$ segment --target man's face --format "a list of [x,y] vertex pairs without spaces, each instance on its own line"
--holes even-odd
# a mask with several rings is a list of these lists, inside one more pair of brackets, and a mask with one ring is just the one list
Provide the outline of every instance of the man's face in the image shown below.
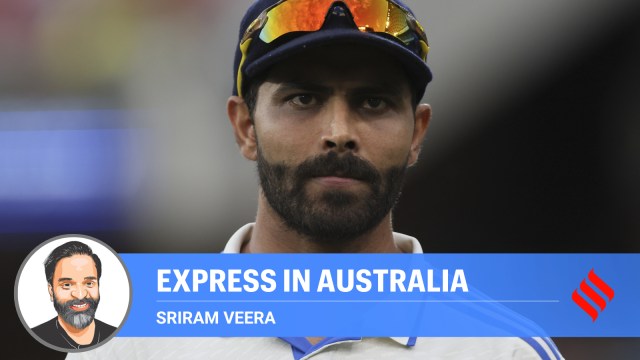
[[259,89],[254,118],[258,167],[262,191],[268,202],[290,228],[317,241],[345,241],[367,233],[387,215],[397,201],[415,138],[414,130],[415,120],[407,78],[400,66],[392,59],[367,47],[333,46],[306,52],[274,66]]
[[68,324],[78,329],[83,329],[90,325],[94,318],[99,301],[99,289],[96,265],[92,257],[87,255],[72,255],[74,256],[62,258],[57,264],[54,271],[50,293],[53,299],[55,309],[64,321]]

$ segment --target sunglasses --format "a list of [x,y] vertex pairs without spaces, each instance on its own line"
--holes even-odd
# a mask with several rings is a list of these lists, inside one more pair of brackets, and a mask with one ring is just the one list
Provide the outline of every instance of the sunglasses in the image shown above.
[[[250,44],[256,33],[263,42],[268,44],[288,33],[302,31],[311,32],[320,30],[326,19],[329,8],[336,0],[281,0],[265,10],[249,25],[240,42],[240,48],[244,60]],[[409,10],[392,0],[342,0],[349,10],[356,25],[360,31],[365,32],[383,33],[394,37],[411,49],[415,54],[425,61],[429,48],[427,39],[424,29],[418,22]],[[238,71],[238,90],[241,90],[241,71]]]

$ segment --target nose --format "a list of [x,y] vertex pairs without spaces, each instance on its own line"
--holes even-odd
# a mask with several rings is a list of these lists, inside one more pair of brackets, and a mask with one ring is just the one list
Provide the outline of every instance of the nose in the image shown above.
[[353,114],[352,115],[347,103],[342,101],[336,101],[330,109],[329,113],[328,130],[322,138],[323,146],[324,150],[330,150],[338,152],[356,151],[358,150],[359,142],[357,138]]
[[87,295],[88,292],[87,291],[82,285],[78,285],[72,290],[71,295],[73,297],[77,299],[84,299]]

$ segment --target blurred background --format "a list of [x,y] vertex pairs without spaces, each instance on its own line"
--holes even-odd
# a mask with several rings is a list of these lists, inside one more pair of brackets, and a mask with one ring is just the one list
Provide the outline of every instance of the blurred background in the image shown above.
[[[0,0],[0,233],[2,274],[6,290],[1,305],[9,311],[8,337],[3,337],[5,359],[62,359],[65,355],[48,349],[30,337],[15,314],[12,294],[16,273],[29,252],[45,240],[63,234],[79,233],[99,238],[119,252],[219,252],[230,235],[240,226],[254,219],[257,195],[255,166],[238,153],[224,107],[233,85],[232,67],[239,22],[250,0],[135,0],[86,1]],[[640,252],[640,2],[633,0],[543,0],[533,1],[491,0],[425,1],[407,1],[427,31],[431,47],[428,62],[435,76],[423,100],[433,106],[433,117],[418,166],[412,168],[394,218],[395,230],[418,237],[427,252]],[[555,338],[566,359],[640,359],[640,339],[626,338],[589,339]]]

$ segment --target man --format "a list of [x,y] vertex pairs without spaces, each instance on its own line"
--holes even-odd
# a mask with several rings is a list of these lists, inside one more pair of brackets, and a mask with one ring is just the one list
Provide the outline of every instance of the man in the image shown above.
[[[361,1],[258,0],[249,9],[242,20],[235,62],[235,89],[227,104],[227,111],[242,156],[257,163],[260,184],[256,221],[237,230],[225,247],[224,253],[422,253],[420,244],[415,238],[393,232],[391,210],[399,197],[406,169],[416,163],[431,115],[430,105],[420,103],[432,74],[425,62],[428,49],[426,36],[410,10],[397,0]],[[172,339],[134,338],[117,339],[93,352],[81,354],[74,358],[126,359],[131,358],[292,359],[387,359],[561,359],[550,339],[534,338],[362,338],[298,337],[294,338],[176,338]]]
[[77,241],[70,241],[54,249],[46,259],[44,265],[46,278],[48,283],[48,291],[58,316],[32,329],[39,338],[56,347],[67,349],[80,349],[94,346],[107,338],[117,329],[95,318],[95,313],[100,300],[99,283],[102,272],[101,261],[88,245]]

